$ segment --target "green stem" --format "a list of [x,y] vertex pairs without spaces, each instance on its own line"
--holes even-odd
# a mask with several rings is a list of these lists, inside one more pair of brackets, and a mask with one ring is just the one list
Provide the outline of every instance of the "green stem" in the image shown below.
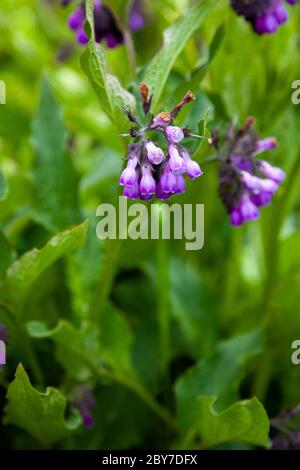
[[158,310],[158,318],[160,334],[161,365],[162,373],[166,373],[170,356],[170,320],[169,291],[170,287],[169,278],[169,265],[168,246],[165,240],[162,239],[157,241],[157,288]]
[[[262,321],[262,326],[268,333],[270,329],[271,316],[270,303],[274,286],[277,280],[279,264],[279,239],[280,233],[285,217],[290,197],[295,187],[300,169],[300,153],[295,161],[286,183],[286,187],[285,192],[276,209],[273,208],[272,216],[268,238],[265,249],[266,257],[266,277],[261,300],[261,309],[264,313]],[[261,361],[255,377],[253,388],[254,395],[262,401],[264,401],[268,388],[272,367],[272,358],[269,347]]]
[[239,265],[240,259],[240,247],[241,243],[242,235],[241,229],[235,229],[231,236],[229,257],[227,263],[225,276],[224,277],[225,281],[223,297],[223,317],[226,324],[231,321],[235,310],[233,307],[234,303],[238,280],[237,274],[240,269]]
[[124,386],[132,391],[164,422],[175,432],[177,432],[177,425],[175,420],[166,408],[158,402],[155,399],[140,382],[133,378],[125,376],[119,373],[107,370],[103,368],[99,368],[90,362],[87,363],[87,364],[95,375],[102,379],[108,379],[116,382]]

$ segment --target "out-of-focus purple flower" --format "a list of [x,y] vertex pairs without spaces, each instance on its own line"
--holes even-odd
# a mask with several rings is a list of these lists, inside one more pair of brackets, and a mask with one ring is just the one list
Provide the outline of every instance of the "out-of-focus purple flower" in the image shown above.
[[272,198],[285,177],[285,173],[280,168],[274,167],[269,163],[264,160],[257,159],[258,153],[275,148],[277,142],[272,138],[260,140],[252,128],[254,120],[250,117],[241,129],[234,130],[226,135],[226,143],[224,149],[221,153],[219,171],[219,193],[223,202],[226,207],[231,220],[232,225],[239,226],[248,221],[256,220],[259,216],[259,208],[270,204]]
[[[129,111],[124,109],[125,113],[131,122],[140,128],[131,128],[129,136],[140,139],[138,143],[129,144],[127,154],[127,164],[120,177],[120,185],[125,186],[123,194],[126,197],[132,199],[139,198],[143,200],[150,200],[155,194],[158,199],[167,200],[172,194],[181,194],[185,192],[186,187],[185,178],[181,175],[186,174],[190,179],[194,179],[201,175],[202,171],[197,163],[191,159],[186,148],[179,143],[186,137],[193,136],[188,130],[173,125],[174,119],[182,107],[194,98],[190,91],[170,113],[166,112],[160,113],[151,119],[147,126],[141,126],[137,118]],[[151,101],[148,95],[148,88],[145,84],[141,84],[140,90],[144,105],[144,110],[146,117],[148,113],[148,105]],[[164,139],[166,150],[164,150],[154,142],[146,137],[148,132],[152,134],[159,134]]]
[[6,364],[6,345],[8,337],[8,334],[6,326],[2,324],[0,324],[0,367]]
[[141,30],[144,28],[145,24],[145,9],[142,0],[133,0],[130,5],[129,10],[129,27],[132,32],[136,32]]
[[[283,0],[231,0],[231,4],[234,10],[240,15],[244,17],[246,21],[250,22],[254,30],[258,34],[270,34],[276,32],[279,26],[285,23],[288,18],[288,13],[283,3]],[[287,4],[293,5],[297,3],[297,0],[286,0]]]
[[[115,17],[109,7],[101,3],[101,0],[94,0],[94,20],[95,38],[96,42],[100,42],[105,39],[108,48],[113,48],[124,42],[124,35]],[[81,2],[75,10],[71,14],[68,21],[69,27],[76,32],[77,42],[82,45],[87,44],[88,38],[84,30],[84,25],[86,18],[85,3]]]
[[298,421],[298,425],[294,418],[298,418],[300,414],[300,405],[293,408],[283,412],[278,415],[270,420],[271,427],[280,434],[272,439],[272,450],[300,450],[300,436],[299,419]]
[[92,388],[88,385],[78,385],[73,389],[71,399],[71,403],[74,408],[78,410],[81,416],[85,427],[89,428],[93,427],[94,423],[92,414],[92,410],[95,406],[95,400]]

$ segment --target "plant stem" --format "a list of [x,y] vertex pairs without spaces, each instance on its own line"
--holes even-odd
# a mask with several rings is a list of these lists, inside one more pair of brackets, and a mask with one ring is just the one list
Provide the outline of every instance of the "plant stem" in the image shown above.
[[[270,329],[271,315],[270,306],[270,302],[272,298],[272,292],[278,276],[279,254],[279,236],[284,220],[289,200],[297,180],[300,169],[300,153],[295,161],[286,183],[286,187],[285,192],[276,209],[273,209],[268,239],[265,250],[266,254],[266,260],[267,272],[261,300],[261,308],[264,313],[262,321],[262,326],[267,333]],[[270,351],[267,351],[261,361],[257,371],[253,387],[253,391],[255,396],[262,401],[264,401],[268,388],[272,367],[272,357]]]
[[158,310],[158,320],[160,332],[161,369],[164,374],[167,371],[169,358],[170,358],[170,332],[169,301],[169,291],[170,287],[169,278],[169,267],[168,246],[165,240],[162,239],[157,241],[157,257],[156,261],[157,265],[157,288]]
[[175,420],[166,408],[158,402],[153,397],[141,383],[136,379],[132,377],[128,377],[119,373],[107,370],[107,369],[97,367],[93,363],[89,362],[87,364],[91,370],[94,374],[102,379],[105,378],[116,382],[126,387],[136,394],[151,410],[175,432],[177,431],[177,425]]

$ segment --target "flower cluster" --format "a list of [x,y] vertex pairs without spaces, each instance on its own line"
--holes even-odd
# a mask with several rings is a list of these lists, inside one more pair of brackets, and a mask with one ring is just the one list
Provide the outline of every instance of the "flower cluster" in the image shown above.
[[[105,40],[108,47],[113,48],[124,42],[124,36],[111,10],[99,0],[94,0],[94,17],[95,39],[98,42]],[[83,1],[73,12],[70,16],[68,22],[70,28],[76,32],[76,37],[79,44],[87,44],[88,38],[84,30],[84,25],[86,17],[85,4]]]
[[[259,34],[268,34],[276,32],[279,26],[285,23],[288,18],[288,13],[284,5],[282,0],[231,0],[231,4],[234,10],[240,15],[244,17],[246,21],[250,22],[255,32]],[[286,0],[287,4],[293,5],[297,3],[297,0]]]
[[95,406],[95,401],[93,391],[91,387],[87,385],[78,385],[73,389],[71,401],[73,407],[78,410],[82,418],[85,427],[89,428],[93,427],[94,423],[92,414],[92,410]]
[[[114,48],[119,45],[124,43],[125,39],[124,33],[112,11],[109,7],[103,4],[101,0],[94,0],[94,17],[95,39],[99,43],[104,40],[108,48]],[[81,2],[69,17],[68,23],[70,28],[75,31],[78,44],[84,45],[88,43],[88,38],[84,30],[84,25],[86,17],[85,2]],[[133,0],[129,7],[129,28],[134,32],[141,30],[144,26],[145,18],[143,5],[141,0]],[[63,1],[62,5],[66,5],[66,1]],[[68,0],[67,3],[71,3]]]
[[[228,130],[226,137],[226,143],[223,149],[220,153],[219,178],[219,193],[222,200],[226,207],[233,225],[240,226],[245,222],[254,220],[259,217],[259,209],[264,206],[268,205],[283,179],[285,178],[285,173],[279,168],[273,166],[265,160],[255,158],[263,152],[274,149],[276,145],[275,139],[271,138],[260,140],[252,127],[254,123],[254,118],[249,118],[244,126],[237,130],[232,127]],[[217,148],[219,144],[216,138],[215,143]]]
[[6,349],[5,344],[7,343],[8,335],[7,329],[5,325],[1,324],[0,325],[0,367],[5,364],[6,364]]
[[[173,121],[182,107],[195,98],[190,91],[184,98],[170,113],[163,112],[152,118],[146,126],[141,125],[136,117],[131,112],[124,110],[130,120],[140,127],[131,129],[129,135],[139,141],[128,145],[126,168],[121,172],[120,185],[124,187],[123,196],[132,199],[150,200],[154,196],[164,201],[174,194],[185,193],[186,183],[183,175],[186,174],[191,180],[199,177],[202,173],[198,163],[192,160],[186,148],[181,143],[185,137],[197,137],[188,130],[173,125]],[[144,104],[145,115],[149,111],[150,103],[147,86],[143,84],[140,89]],[[146,135],[152,134],[163,138],[165,150]]]
[[278,416],[270,420],[271,427],[278,432],[281,433],[272,439],[272,450],[300,450],[300,430],[299,425],[294,421],[300,416],[300,405],[299,405],[291,409],[283,412]]

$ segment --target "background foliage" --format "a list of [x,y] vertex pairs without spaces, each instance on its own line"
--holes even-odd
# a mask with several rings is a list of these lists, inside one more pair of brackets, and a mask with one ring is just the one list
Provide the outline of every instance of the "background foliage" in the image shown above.
[[[288,23],[271,37],[258,37],[230,9],[227,1],[147,0],[148,20],[146,27],[132,37],[136,57],[125,45],[109,51],[92,40],[86,48],[78,47],[66,25],[69,9],[61,9],[57,2],[37,0],[2,0],[0,26],[3,39],[0,46],[1,78],[7,85],[7,104],[0,107],[0,322],[8,326],[7,364],[0,372],[1,448],[113,449],[118,448],[239,448],[268,447],[269,417],[299,402],[300,374],[290,360],[292,343],[300,332],[299,301],[300,260],[300,204],[299,181],[300,159],[299,108],[291,103],[291,83],[299,77],[299,9],[295,8]],[[217,194],[216,168],[212,165],[205,166],[205,175],[188,187],[186,194],[175,202],[205,203],[205,248],[198,252],[185,252],[183,241],[99,241],[96,236],[96,207],[103,202],[114,202],[119,194],[118,182],[127,140],[118,136],[129,127],[118,105],[135,108],[139,81],[146,80],[154,95],[154,111],[170,110],[189,88],[198,98],[178,118],[178,123],[202,129],[204,117],[208,127],[224,129],[227,122],[243,122],[248,115],[256,115],[258,131],[264,136],[274,135],[280,144],[273,160],[287,172],[287,178],[272,206],[263,210],[261,220],[238,229],[231,227]],[[93,387],[96,401],[93,429],[85,429],[70,402],[73,388],[82,382]],[[205,141],[194,153],[199,162],[214,152]],[[124,18],[127,1],[110,1],[115,13]],[[88,18],[91,23],[91,1],[87,1]]]

